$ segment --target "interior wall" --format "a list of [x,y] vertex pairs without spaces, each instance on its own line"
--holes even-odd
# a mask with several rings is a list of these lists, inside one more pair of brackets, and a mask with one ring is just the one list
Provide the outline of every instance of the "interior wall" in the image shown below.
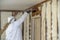
[[[1,27],[3,30],[3,26],[7,23],[8,20],[7,20],[10,15],[11,17],[11,12],[1,12]],[[5,40],[6,34],[5,36],[5,32],[4,32],[1,37],[1,40]]]
[[6,22],[7,24],[8,19],[9,15],[10,17],[12,12],[1,12],[1,29],[3,27]]

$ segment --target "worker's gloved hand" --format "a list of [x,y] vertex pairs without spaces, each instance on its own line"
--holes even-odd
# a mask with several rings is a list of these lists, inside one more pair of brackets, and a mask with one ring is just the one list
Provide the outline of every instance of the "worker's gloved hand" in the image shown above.
[[31,10],[29,10],[25,11],[29,14],[30,14]]

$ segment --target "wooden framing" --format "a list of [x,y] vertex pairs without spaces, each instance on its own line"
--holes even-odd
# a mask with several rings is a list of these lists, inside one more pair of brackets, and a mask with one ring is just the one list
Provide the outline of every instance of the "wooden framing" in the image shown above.
[[0,13],[0,31],[1,29],[1,11]]
[[23,10],[0,10],[2,12],[23,12]]
[[58,40],[60,40],[60,0],[58,0],[58,31],[57,29],[58,33]]
[[46,3],[46,7],[47,5],[46,9],[46,13],[47,25],[47,40],[51,40],[52,36],[51,33],[52,35],[52,30],[51,29],[52,27],[51,22],[52,24],[51,18],[52,20],[51,13],[51,1],[47,2]]
[[29,40],[29,14],[27,18],[24,22],[24,40]]
[[[0,31],[1,29],[1,11],[0,13]],[[0,40],[1,40],[1,34],[0,36]]]
[[57,18],[58,14],[58,9],[56,8],[58,8],[57,4],[57,0],[52,0],[52,40],[57,40],[57,20],[58,16]]
[[45,23],[45,19],[46,15],[45,17],[46,11],[46,3],[43,3],[42,6],[42,13],[41,11],[42,19],[42,23],[41,34],[41,40],[45,40],[45,26],[46,28]]

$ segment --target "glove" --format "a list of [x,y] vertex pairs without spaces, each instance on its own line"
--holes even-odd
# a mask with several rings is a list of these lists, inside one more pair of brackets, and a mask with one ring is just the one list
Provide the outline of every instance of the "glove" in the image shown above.
[[30,14],[31,10],[29,10],[25,11],[29,14]]

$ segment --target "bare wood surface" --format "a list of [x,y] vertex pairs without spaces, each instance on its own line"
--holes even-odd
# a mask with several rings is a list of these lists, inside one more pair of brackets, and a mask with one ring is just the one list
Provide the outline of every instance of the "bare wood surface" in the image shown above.
[[4,34],[3,33],[7,28],[9,24],[10,23],[6,23],[4,26],[4,28],[0,30],[0,35]]

